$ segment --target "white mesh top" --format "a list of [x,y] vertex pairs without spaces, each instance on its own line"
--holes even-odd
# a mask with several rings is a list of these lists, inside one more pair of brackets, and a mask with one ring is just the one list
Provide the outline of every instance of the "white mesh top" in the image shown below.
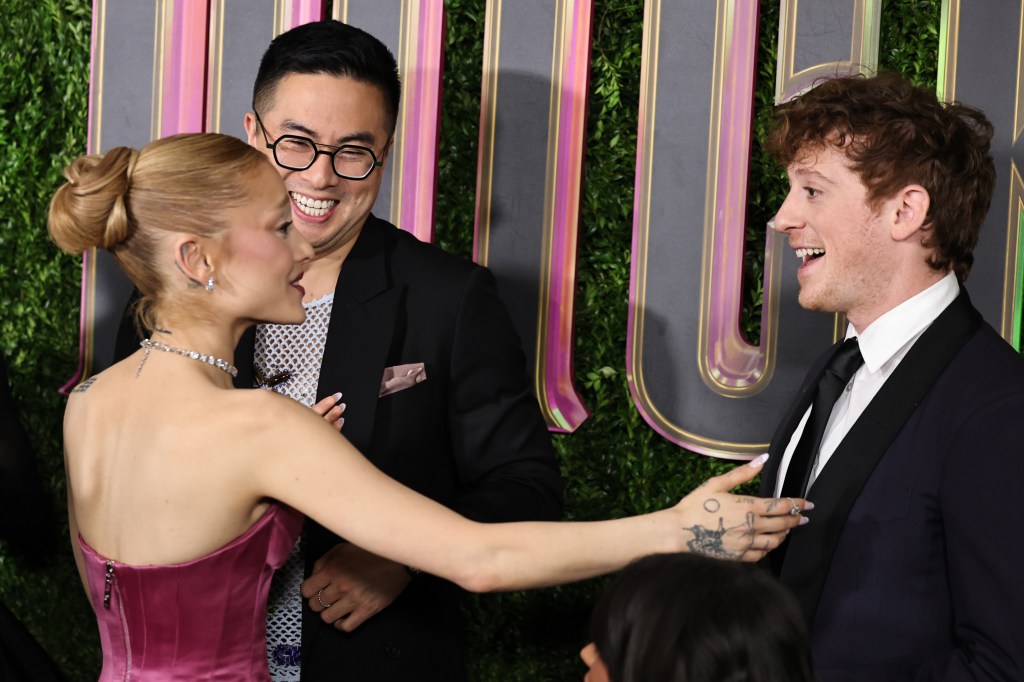
[[[284,371],[291,371],[291,379],[270,388],[307,406],[312,406],[315,402],[320,372],[334,297],[333,293],[306,304],[306,320],[298,325],[258,325],[256,334],[254,364],[260,374],[266,379]],[[304,572],[303,537],[301,534],[286,562],[273,578],[268,601],[267,636],[267,654],[271,678],[276,682],[291,682],[300,680],[300,661],[302,598],[299,591]]]

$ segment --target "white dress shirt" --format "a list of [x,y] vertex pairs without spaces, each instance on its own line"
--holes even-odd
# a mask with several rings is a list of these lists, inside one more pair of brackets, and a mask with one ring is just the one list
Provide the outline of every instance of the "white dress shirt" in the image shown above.
[[[809,478],[809,488],[859,417],[921,335],[941,313],[959,295],[959,285],[954,273],[950,272],[935,284],[888,311],[868,326],[859,336],[850,324],[847,329],[846,338],[857,337],[864,364],[856,373],[836,402],[822,438],[821,446]],[[793,455],[811,411],[809,407],[794,432],[783,454],[774,494],[779,495]]]

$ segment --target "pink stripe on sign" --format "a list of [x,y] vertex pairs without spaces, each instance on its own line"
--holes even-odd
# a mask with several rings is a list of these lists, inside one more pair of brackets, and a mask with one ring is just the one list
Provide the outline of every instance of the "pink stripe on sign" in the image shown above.
[[207,39],[209,12],[208,3],[184,0],[173,1],[170,24],[162,26],[164,41],[161,69],[163,81],[160,102],[160,137],[188,132],[203,132],[205,125],[205,114]]
[[[714,220],[709,233],[711,271],[708,292],[707,319],[701,322],[705,332],[704,362],[708,376],[726,390],[766,385],[767,343],[755,347],[744,339],[738,327],[743,297],[743,271],[745,250],[747,182],[752,130],[754,76],[756,61],[758,7],[756,2],[736,2],[729,22],[734,38],[723,53],[723,78],[717,93],[720,98],[720,133],[714,162],[716,166]],[[762,323],[762,341],[771,325]]]
[[426,242],[434,242],[437,162],[440,121],[440,98],[445,24],[443,0],[424,0],[418,3],[408,3],[405,10],[411,13],[408,19],[416,29],[401,38],[413,40],[416,44],[405,46],[409,54],[416,55],[411,63],[406,62],[403,77],[405,103],[404,127],[395,134],[402,135],[401,198],[399,226]]
[[[740,334],[738,324],[742,293],[742,271],[744,254],[746,187],[751,130],[752,94],[757,36],[757,3],[752,0],[719,0],[716,9],[715,58],[709,133],[712,143],[708,156],[703,232],[703,289],[697,357],[701,380],[718,396],[750,396],[764,387],[773,368],[767,356],[771,346],[772,320],[762,315],[762,346],[751,346]],[[645,8],[643,51],[634,209],[634,226],[627,340],[627,366],[629,388],[637,409],[650,426],[667,440],[698,453],[730,459],[744,458],[765,448],[766,444],[733,442],[704,436],[686,428],[663,413],[648,394],[643,362],[645,322],[651,227],[651,189],[659,58],[660,1],[652,0]],[[765,313],[777,299],[777,288],[768,286],[774,276],[776,252],[770,239],[765,257]]]
[[555,177],[548,179],[554,184],[553,211],[549,239],[550,251],[545,275],[548,279],[544,347],[544,389],[548,411],[556,423],[556,430],[572,432],[590,415],[574,386],[573,346],[574,298],[576,274],[577,240],[579,224],[581,178],[583,170],[589,71],[591,47],[592,2],[566,2],[564,8],[569,14],[561,39],[568,48],[562,51],[563,58],[559,67],[557,130],[551,132],[556,136]]
[[325,9],[325,4],[324,0],[287,0],[289,6],[289,17],[290,23],[289,28],[293,28],[300,25],[317,21],[321,21],[324,17]]

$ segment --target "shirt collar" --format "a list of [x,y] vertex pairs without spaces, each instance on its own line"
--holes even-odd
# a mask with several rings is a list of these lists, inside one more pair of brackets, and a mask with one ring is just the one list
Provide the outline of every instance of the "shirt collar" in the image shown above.
[[959,294],[959,283],[952,270],[936,283],[883,314],[858,335],[852,325],[848,325],[846,338],[857,336],[866,367],[871,374],[877,371],[928,327]]

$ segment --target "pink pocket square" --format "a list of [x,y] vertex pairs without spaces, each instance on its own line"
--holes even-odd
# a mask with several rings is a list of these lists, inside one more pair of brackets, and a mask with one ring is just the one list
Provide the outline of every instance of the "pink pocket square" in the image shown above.
[[408,388],[427,379],[424,363],[404,364],[386,368],[381,381],[379,397],[383,397]]

